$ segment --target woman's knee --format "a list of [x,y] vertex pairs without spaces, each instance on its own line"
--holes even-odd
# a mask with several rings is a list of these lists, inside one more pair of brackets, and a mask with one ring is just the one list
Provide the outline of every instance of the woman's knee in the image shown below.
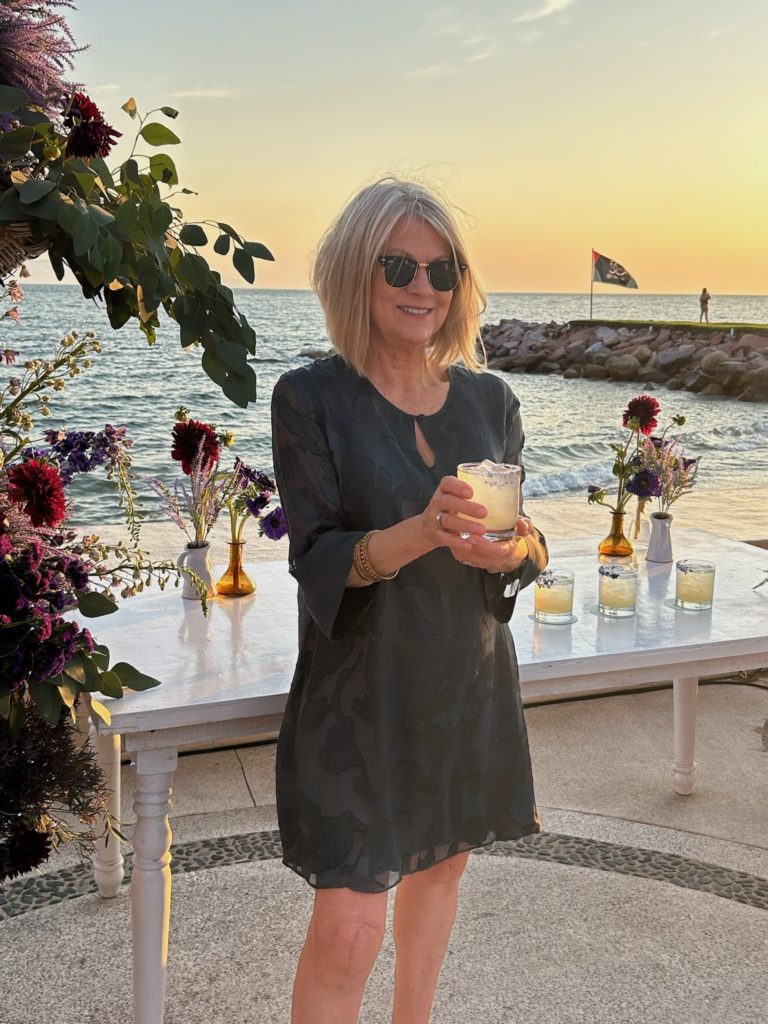
[[443,886],[453,886],[458,884],[465,870],[469,856],[469,852],[451,856],[423,871],[408,877],[412,879],[421,881],[425,884]]
[[310,928],[313,952],[317,962],[322,964],[324,971],[346,975],[367,975],[373,967],[384,937],[386,925],[386,901],[382,909],[378,901],[367,906],[363,896],[363,901],[343,901],[341,905],[327,905],[327,901],[317,901]]

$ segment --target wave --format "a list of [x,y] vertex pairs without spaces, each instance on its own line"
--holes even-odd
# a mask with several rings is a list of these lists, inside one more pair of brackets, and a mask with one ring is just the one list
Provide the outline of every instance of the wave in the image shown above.
[[530,473],[525,477],[524,492],[526,497],[540,497],[566,491],[585,491],[590,484],[607,485],[614,479],[611,471],[612,463],[608,462],[595,462],[586,464],[572,470],[554,473]]

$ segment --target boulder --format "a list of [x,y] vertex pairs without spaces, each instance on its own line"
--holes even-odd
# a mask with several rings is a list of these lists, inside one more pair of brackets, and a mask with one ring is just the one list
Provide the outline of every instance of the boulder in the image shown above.
[[744,375],[741,382],[744,387],[744,391],[738,396],[741,401],[768,401],[768,368],[761,368],[761,369],[747,371]]
[[723,387],[715,381],[711,381],[699,392],[703,395],[717,396],[721,396],[725,393]]
[[727,354],[719,350],[708,351],[703,357],[700,366],[703,371],[713,377],[717,367],[726,362],[728,358]]
[[300,351],[299,356],[314,360],[323,359],[333,354],[333,349],[315,349],[309,348]]
[[576,368],[571,366],[566,369],[563,374],[563,379],[574,379],[579,378],[580,374]]
[[647,346],[649,345],[643,343],[638,345],[633,349],[632,353],[639,363],[646,365],[653,355],[652,350]]
[[750,333],[741,335],[736,344],[736,351],[741,351],[746,353],[752,351],[757,351],[767,346],[766,336]]
[[619,332],[612,328],[602,324],[595,332],[595,337],[605,345],[610,347],[618,343],[620,339]]
[[512,354],[494,357],[488,359],[488,368],[504,371],[514,370],[517,365],[517,356]]
[[610,375],[605,366],[590,362],[584,366],[583,375],[586,379],[597,380],[608,379]]
[[741,381],[745,374],[745,367],[742,361],[730,360],[726,360],[719,364],[712,375],[715,381],[728,390],[732,388],[734,384]]
[[597,341],[586,349],[585,353],[590,363],[604,364],[611,354],[610,349],[605,346],[602,341]]
[[636,380],[640,369],[640,363],[634,356],[625,354],[626,355],[616,355],[610,356],[606,361],[605,366],[613,380],[626,381],[631,381]]
[[683,383],[680,377],[675,376],[667,381],[665,385],[668,390],[676,391],[683,389]]
[[691,363],[693,357],[696,352],[696,345],[688,343],[672,348],[658,352],[656,358],[656,365],[660,370],[671,371],[682,368]]

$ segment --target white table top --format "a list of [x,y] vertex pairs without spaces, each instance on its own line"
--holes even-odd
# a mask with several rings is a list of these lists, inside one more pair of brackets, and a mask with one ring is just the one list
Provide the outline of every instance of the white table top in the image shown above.
[[[645,563],[643,549],[633,557],[640,571],[637,616],[610,620],[596,614],[598,575],[597,538],[552,542],[550,567],[572,568],[576,575],[573,624],[544,626],[532,621],[533,586],[521,592],[512,622],[524,693],[527,682],[592,676],[599,672],[660,679],[662,668],[719,659],[744,659],[744,668],[768,663],[768,588],[750,589],[761,579],[768,552],[701,531],[680,529],[673,536],[675,558],[705,558],[717,564],[714,605],[710,611],[691,612],[674,609],[675,565]],[[163,681],[160,687],[106,701],[113,716],[109,732],[131,732],[283,712],[297,653],[296,585],[284,562],[267,562],[248,567],[258,587],[251,597],[213,600],[206,619],[196,601],[183,600],[178,589],[150,590],[122,604],[118,613],[92,623],[98,639],[109,647],[113,662],[124,660]]]

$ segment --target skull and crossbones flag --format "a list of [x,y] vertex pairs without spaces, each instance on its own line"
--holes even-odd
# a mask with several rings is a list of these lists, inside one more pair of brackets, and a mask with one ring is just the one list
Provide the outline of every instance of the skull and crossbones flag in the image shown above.
[[622,265],[606,256],[592,250],[593,266],[593,281],[630,288],[638,288],[637,282]]

